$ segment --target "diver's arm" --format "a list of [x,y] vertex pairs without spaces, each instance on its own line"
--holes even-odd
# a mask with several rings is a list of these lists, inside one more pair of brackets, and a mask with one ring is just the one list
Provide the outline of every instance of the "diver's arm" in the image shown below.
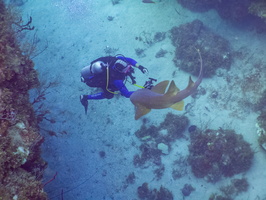
[[136,60],[133,59],[128,57],[118,56],[117,58],[124,61],[133,66],[136,67],[136,65],[138,65]]
[[143,74],[148,74],[148,69],[144,67],[143,66],[138,64],[137,62],[135,66],[135,67],[139,69]]
[[127,57],[118,56],[117,58],[121,59],[121,60],[125,61],[130,64],[134,67],[138,68],[141,72],[145,74],[148,73],[148,69],[144,67],[143,66],[138,64],[137,61],[131,58]]

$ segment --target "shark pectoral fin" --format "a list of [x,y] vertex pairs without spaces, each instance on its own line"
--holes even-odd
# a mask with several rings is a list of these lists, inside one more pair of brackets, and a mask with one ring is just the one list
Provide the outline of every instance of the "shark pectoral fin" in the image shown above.
[[183,110],[184,106],[184,101],[179,101],[181,102],[178,102],[174,104],[171,106],[170,107],[176,110],[181,111]]
[[154,93],[164,94],[167,86],[168,86],[169,82],[168,80],[164,81],[163,81],[157,84],[153,87],[152,86],[151,91],[156,92]]
[[136,105],[135,108],[135,120],[137,120],[141,117],[145,115],[151,111],[151,109],[147,108],[144,106],[140,105]]
[[172,96],[176,95],[180,90],[178,90],[180,89],[176,87],[178,86],[176,86],[174,81],[171,81],[170,85],[166,93],[165,94],[165,95]]

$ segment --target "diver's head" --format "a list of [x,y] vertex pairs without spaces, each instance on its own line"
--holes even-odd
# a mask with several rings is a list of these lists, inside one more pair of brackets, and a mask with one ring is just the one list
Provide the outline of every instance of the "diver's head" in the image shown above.
[[88,79],[93,76],[93,75],[102,73],[107,66],[104,62],[100,61],[96,61],[98,62],[95,62],[89,65],[84,67],[81,71],[81,79],[83,83],[84,81],[84,80]]
[[125,73],[125,74],[129,72],[130,72],[131,66],[132,65],[130,65],[126,62],[122,60],[118,59],[115,63],[113,67],[115,70],[121,73]]

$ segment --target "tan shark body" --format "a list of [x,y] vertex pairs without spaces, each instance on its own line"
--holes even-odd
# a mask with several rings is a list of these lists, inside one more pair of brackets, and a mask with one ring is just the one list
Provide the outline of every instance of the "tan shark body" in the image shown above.
[[[190,76],[188,85],[185,89],[180,91],[175,85],[174,81],[171,81],[170,86],[168,81],[163,81],[154,86],[151,90],[147,89],[140,89],[136,91],[131,95],[130,100],[134,104],[136,113],[135,114],[135,118],[136,120],[148,113],[153,109],[162,109],[170,107],[177,110],[183,110],[184,104],[183,99],[184,99],[196,91],[202,80],[203,76],[203,72],[202,61],[200,53],[199,52],[200,60],[200,72],[198,78],[194,83]],[[168,85],[169,85],[168,89],[166,93],[165,92]]]

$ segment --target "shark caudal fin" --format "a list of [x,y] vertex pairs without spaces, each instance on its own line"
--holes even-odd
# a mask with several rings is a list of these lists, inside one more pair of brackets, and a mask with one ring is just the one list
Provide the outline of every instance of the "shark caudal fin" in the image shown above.
[[137,105],[135,105],[135,120],[137,120],[141,117],[145,115],[151,111],[151,109],[146,108],[146,107],[139,104]]

